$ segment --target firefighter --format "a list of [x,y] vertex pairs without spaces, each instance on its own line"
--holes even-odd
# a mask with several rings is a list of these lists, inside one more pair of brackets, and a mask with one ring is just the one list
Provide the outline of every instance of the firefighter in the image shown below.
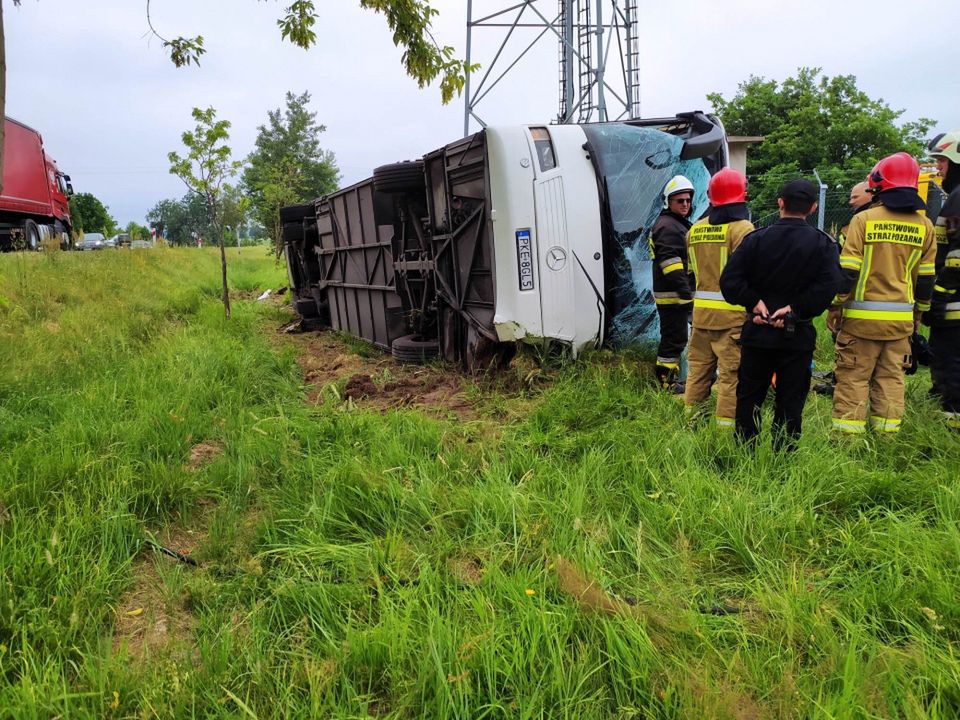
[[[853,215],[863,212],[873,205],[874,197],[870,190],[868,181],[863,181],[853,186],[850,191],[848,204],[853,210]],[[822,380],[811,388],[814,392],[823,395],[832,396],[834,391],[835,378],[833,370],[814,372],[813,377]],[[849,221],[840,231],[836,239],[839,247],[843,247],[850,225]],[[836,341],[836,332],[832,340]]]
[[689,179],[677,174],[664,187],[664,208],[653,227],[650,238],[650,246],[652,258],[653,292],[660,322],[660,336],[655,369],[655,374],[660,387],[675,393],[683,391],[679,380],[680,357],[687,344],[687,328],[690,305],[693,298],[687,264],[686,234],[690,227],[689,217],[692,210],[694,187]]
[[736,432],[738,439],[751,443],[759,432],[759,412],[775,374],[776,378],[773,436],[774,449],[793,450],[801,433],[802,410],[810,387],[811,367],[817,334],[812,321],[826,310],[839,289],[841,280],[837,244],[830,236],[807,224],[806,217],[817,209],[818,188],[807,180],[793,180],[784,185],[778,196],[779,221],[772,226],[750,233],[730,258],[720,278],[721,291],[728,302],[741,304],[751,311],[742,328],[736,411]]
[[[855,185],[851,188],[849,197],[848,204],[853,210],[853,214],[855,215],[868,209],[874,203],[874,197],[870,190],[869,184],[866,180]],[[847,223],[840,231],[837,237],[837,241],[842,248],[851,223]]]
[[708,399],[714,382],[717,386],[716,423],[721,428],[733,428],[736,405],[737,375],[740,357],[739,341],[745,312],[744,307],[727,303],[720,292],[719,279],[728,257],[736,250],[745,236],[754,229],[746,203],[746,176],[726,167],[715,174],[708,184],[709,213],[693,225],[686,235],[690,270],[695,277],[692,331],[689,344],[688,371],[684,400],[688,415],[695,415],[699,405]]
[[829,313],[827,323],[830,330],[839,329],[836,342],[836,385],[833,404],[833,429],[843,433],[863,433],[868,425],[878,432],[893,433],[899,431],[904,405],[904,369],[911,360],[910,338],[920,312],[928,309],[934,281],[935,240],[933,226],[923,212],[925,207],[917,192],[920,165],[909,154],[902,152],[881,159],[868,177],[877,205],[853,217],[840,260],[844,281]]
[[958,292],[960,288],[960,130],[936,136],[929,146],[930,155],[936,160],[938,173],[942,180],[942,188],[947,195],[937,219],[935,228],[937,244],[936,267],[937,273],[930,311],[925,314],[925,321],[930,327],[931,372],[934,392],[938,394],[947,424],[954,429],[960,429],[960,296]]

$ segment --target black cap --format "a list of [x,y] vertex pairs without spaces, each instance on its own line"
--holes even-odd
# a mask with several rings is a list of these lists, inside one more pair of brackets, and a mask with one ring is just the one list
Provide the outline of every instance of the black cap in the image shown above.
[[819,192],[817,186],[807,180],[798,179],[789,181],[783,185],[778,195],[779,198],[786,199],[794,199],[811,203],[817,202],[819,197]]

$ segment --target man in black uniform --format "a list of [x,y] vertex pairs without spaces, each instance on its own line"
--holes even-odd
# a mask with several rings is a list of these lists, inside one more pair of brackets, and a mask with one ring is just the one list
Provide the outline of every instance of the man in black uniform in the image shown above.
[[726,302],[747,307],[748,316],[741,334],[742,351],[739,372],[735,426],[737,438],[751,442],[759,432],[758,415],[775,373],[776,379],[774,417],[774,448],[794,450],[801,431],[802,411],[810,385],[810,368],[817,335],[812,320],[826,310],[839,289],[842,279],[837,245],[831,237],[807,224],[805,218],[817,209],[817,187],[804,179],[785,183],[779,195],[780,220],[773,225],[749,234],[730,258],[720,278],[720,287]]
[[945,422],[951,429],[960,430],[960,130],[936,136],[928,146],[931,156],[935,159],[946,197],[936,222],[937,253],[936,258],[936,280],[930,310],[924,314],[924,320],[930,327],[931,374],[934,394],[939,395]]
[[655,369],[656,378],[662,388],[675,392],[682,392],[679,376],[680,360],[688,338],[687,325],[693,295],[688,273],[686,234],[690,227],[688,218],[691,214],[694,188],[690,180],[681,175],[672,178],[664,188],[664,208],[653,227],[649,240],[653,264],[653,292],[660,322],[661,335]]

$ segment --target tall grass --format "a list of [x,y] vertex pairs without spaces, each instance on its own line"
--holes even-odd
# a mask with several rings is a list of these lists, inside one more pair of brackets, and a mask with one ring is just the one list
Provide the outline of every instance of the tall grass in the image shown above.
[[[329,397],[308,408],[292,347],[272,335],[286,312],[268,304],[239,301],[228,323],[218,305],[215,254],[191,251],[0,257],[0,717],[711,717],[956,717],[960,711],[959,637],[960,443],[941,426],[922,375],[911,380],[906,425],[897,438],[828,442],[829,401],[811,397],[801,449],[792,457],[774,454],[766,441],[752,456],[708,426],[689,431],[676,400],[653,391],[648,367],[635,355],[602,353],[551,372],[552,382],[531,395],[490,397],[479,420],[457,422],[430,418],[412,409],[381,414]],[[183,621],[161,641],[141,644],[123,631],[132,595],[151,572],[160,587],[150,611]],[[238,289],[249,293],[284,284],[284,273],[259,251],[244,251],[231,267]],[[195,568],[155,553],[147,542],[174,527],[196,530]],[[190,449],[201,442],[224,452],[196,470],[189,467]]]

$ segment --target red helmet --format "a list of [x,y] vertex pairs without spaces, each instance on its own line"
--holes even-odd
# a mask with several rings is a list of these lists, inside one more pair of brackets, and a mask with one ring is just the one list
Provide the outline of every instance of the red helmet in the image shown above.
[[882,159],[876,164],[868,177],[869,188],[874,192],[881,192],[895,188],[908,188],[917,189],[920,169],[918,162],[906,152],[899,152]]
[[728,168],[723,168],[710,178],[707,193],[711,205],[716,206],[746,202],[747,179],[741,172]]

